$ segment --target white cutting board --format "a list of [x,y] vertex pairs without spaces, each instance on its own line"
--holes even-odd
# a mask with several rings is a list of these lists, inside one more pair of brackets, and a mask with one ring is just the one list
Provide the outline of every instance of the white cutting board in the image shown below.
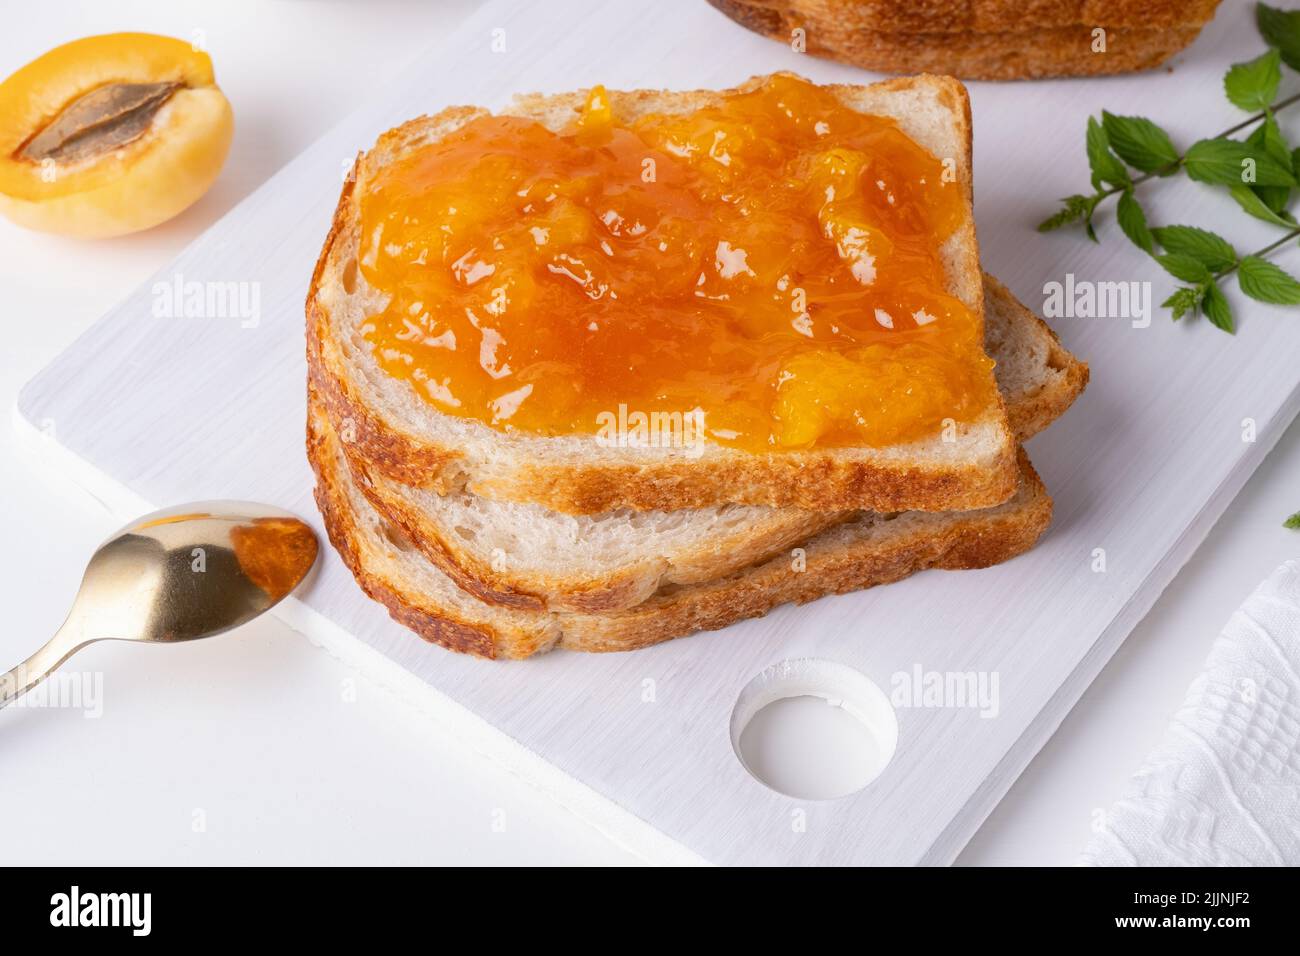
[[[483,663],[424,644],[364,598],[334,553],[286,616],[311,637],[434,714],[453,735],[507,763],[628,847],[652,860],[730,863],[947,863],[953,858],[1203,537],[1297,411],[1300,396],[1300,315],[1247,304],[1233,289],[1242,331],[1232,340],[1202,323],[1173,325],[1159,311],[1148,329],[1117,319],[1057,320],[1064,343],[1092,364],[1092,385],[1073,411],[1031,445],[1031,455],[1056,501],[1055,524],[1036,550],[1003,566],[979,572],[926,572],[894,586],[777,610],[766,618],[631,654],[593,656],[559,652],[522,663]],[[197,498],[260,498],[316,518],[304,453],[303,298],[347,162],[383,129],[450,104],[503,105],[514,92],[566,90],[599,82],[619,87],[725,87],[756,73],[790,68],[822,81],[869,81],[870,75],[800,55],[736,27],[701,1],[548,0],[545,4],[492,3],[224,218],[156,278],[258,283],[260,320],[155,317],[153,282],[134,293],[32,381],[19,397],[17,421],[35,451],[123,514]],[[1085,188],[1084,119],[1104,108],[1156,117],[1182,145],[1240,119],[1219,93],[1223,67],[1256,54],[1261,46],[1246,18],[1224,12],[1169,73],[1106,80],[974,85],[977,215],[984,264],[1036,308],[1048,280],[1152,280],[1158,302],[1171,284],[1105,222],[1100,247],[1072,235],[1040,237],[1031,228],[1062,196]],[[899,708],[897,753],[879,778],[854,796],[819,802],[784,798],[753,780],[733,754],[728,725],[739,692],[764,667],[800,656],[830,659],[860,670],[888,692],[893,674],[914,670],[997,674],[1000,712],[988,720],[973,709]],[[1161,183],[1146,192],[1153,222],[1220,223],[1246,251],[1274,238],[1266,225],[1247,225],[1224,196],[1187,184]],[[1244,419],[1254,420],[1254,441],[1242,440]],[[1094,571],[1096,548],[1105,550],[1105,573]]]

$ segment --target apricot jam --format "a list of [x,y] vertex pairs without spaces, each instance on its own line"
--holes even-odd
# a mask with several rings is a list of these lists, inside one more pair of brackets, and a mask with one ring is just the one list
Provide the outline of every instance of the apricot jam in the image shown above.
[[849,445],[882,445],[934,435],[946,419],[969,422],[996,400],[979,317],[948,293],[938,249],[969,213],[963,189],[943,163],[902,133],[893,120],[848,110],[831,93],[791,75],[775,75],[753,91],[726,95],[718,104],[689,114],[619,118],[602,87],[593,88],[574,123],[558,134],[527,118],[486,116],[380,170],[361,197],[360,271],[388,303],[362,327],[379,363],[443,412],[538,436],[598,432],[611,416],[700,414],[709,440],[754,451]]

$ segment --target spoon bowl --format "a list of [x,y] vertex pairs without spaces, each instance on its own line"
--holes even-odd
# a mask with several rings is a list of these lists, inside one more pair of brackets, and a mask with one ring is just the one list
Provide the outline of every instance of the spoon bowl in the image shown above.
[[319,547],[311,527],[291,513],[274,507],[247,502],[217,501],[188,504],[147,515],[116,532],[91,556],[70,613],[53,638],[25,662],[0,678],[0,708],[37,684],[79,648],[100,639],[171,643],[215,636],[250,621],[278,603],[300,583],[315,563]]

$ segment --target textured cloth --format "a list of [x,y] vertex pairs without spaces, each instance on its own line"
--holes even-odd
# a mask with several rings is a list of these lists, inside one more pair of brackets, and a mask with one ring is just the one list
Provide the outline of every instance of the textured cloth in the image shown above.
[[1194,681],[1163,739],[1131,781],[1127,794],[1113,806],[1081,858],[1084,865],[1300,865],[1300,561],[1286,562],[1264,581],[1234,614],[1215,642],[1203,673]]

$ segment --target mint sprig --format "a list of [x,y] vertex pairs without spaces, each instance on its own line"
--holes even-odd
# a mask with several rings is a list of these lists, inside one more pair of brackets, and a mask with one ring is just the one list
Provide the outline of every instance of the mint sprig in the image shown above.
[[[1254,115],[1217,135],[1196,141],[1180,153],[1168,133],[1150,118],[1102,112],[1100,120],[1089,117],[1085,142],[1093,192],[1066,197],[1060,209],[1037,226],[1043,233],[1080,223],[1089,239],[1098,240],[1093,216],[1106,199],[1117,196],[1116,222],[1129,242],[1153,257],[1164,270],[1183,283],[1163,303],[1175,320],[1198,313],[1226,333],[1236,331],[1232,308],[1223,291],[1223,281],[1235,273],[1240,291],[1251,299],[1277,305],[1300,305],[1300,281],[1264,257],[1299,238],[1300,224],[1288,208],[1295,190],[1300,187],[1300,148],[1292,149],[1276,118],[1279,112],[1300,101],[1300,93],[1277,100],[1284,65],[1300,71],[1300,12],[1281,11],[1260,2],[1256,9],[1256,23],[1269,48],[1254,59],[1231,65],[1223,79],[1224,94],[1233,105]],[[1240,255],[1231,242],[1212,231],[1188,225],[1152,226],[1136,195],[1143,183],[1181,173],[1193,181],[1224,188],[1245,214],[1287,231],[1280,239],[1252,253]],[[1233,136],[1249,129],[1242,139]]]
[[[1093,215],[1105,200],[1117,195],[1116,221],[1124,236],[1182,283],[1162,303],[1174,321],[1199,314],[1218,329],[1234,335],[1236,326],[1230,302],[1223,291],[1223,281],[1236,272],[1238,287],[1244,296],[1273,305],[1300,305],[1300,280],[1266,258],[1271,253],[1300,239],[1300,223],[1288,208],[1294,191],[1300,187],[1300,148],[1292,149],[1276,118],[1278,113],[1300,101],[1300,93],[1278,100],[1283,65],[1300,72],[1300,11],[1282,11],[1260,2],[1256,7],[1256,24],[1269,49],[1253,59],[1230,66],[1223,79],[1224,94],[1234,106],[1253,115],[1217,135],[1196,141],[1181,154],[1168,133],[1150,118],[1102,112],[1100,121],[1090,116],[1084,138],[1093,192],[1065,197],[1060,209],[1037,226],[1042,233],[1081,223],[1088,238],[1098,241]],[[1183,173],[1193,181],[1224,188],[1246,215],[1286,231],[1279,239],[1249,254],[1240,255],[1233,244],[1216,232],[1190,225],[1151,226],[1136,191],[1147,182]],[[1300,530],[1300,511],[1283,521],[1287,529]],[[1243,139],[1232,138],[1249,129]]]
[[1235,272],[1242,292],[1251,298],[1271,304],[1300,304],[1300,282],[1263,257],[1284,245],[1300,238],[1300,226],[1294,226],[1286,235],[1262,249],[1240,257],[1230,243],[1216,234],[1196,227],[1180,226],[1159,227],[1150,231],[1157,242],[1168,251],[1154,258],[1171,276],[1191,284],[1179,289],[1161,304],[1169,310],[1174,321],[1198,312],[1223,331],[1235,334],[1235,325],[1230,305],[1221,290],[1220,282]]
[[[1050,232],[1076,222],[1090,223],[1092,213],[1106,199],[1155,179],[1174,175],[1183,168],[1185,156],[1177,152],[1167,134],[1151,120],[1135,116],[1117,116],[1103,112],[1103,124],[1112,150],[1130,166],[1145,172],[1129,182],[1100,189],[1094,186],[1094,193],[1088,195],[1078,194],[1062,199],[1062,208],[1039,224],[1038,232]],[[1266,122],[1272,115],[1300,102],[1299,93],[1273,103],[1268,109],[1218,134],[1211,140],[1224,139],[1250,126]],[[1247,150],[1236,158],[1253,158],[1266,152],[1262,132],[1257,139],[1246,138]],[[1291,156],[1289,164],[1292,182],[1300,181],[1300,147]],[[1205,166],[1212,166],[1214,157],[1206,153],[1214,147],[1203,147],[1200,158]],[[1282,178],[1275,167],[1285,165],[1274,160],[1269,163],[1269,178]],[[1241,182],[1239,167],[1233,183]],[[1109,114],[1112,120],[1108,127],[1105,119]],[[1126,128],[1124,133],[1115,132],[1120,127]],[[1260,190],[1276,188],[1263,185]]]

